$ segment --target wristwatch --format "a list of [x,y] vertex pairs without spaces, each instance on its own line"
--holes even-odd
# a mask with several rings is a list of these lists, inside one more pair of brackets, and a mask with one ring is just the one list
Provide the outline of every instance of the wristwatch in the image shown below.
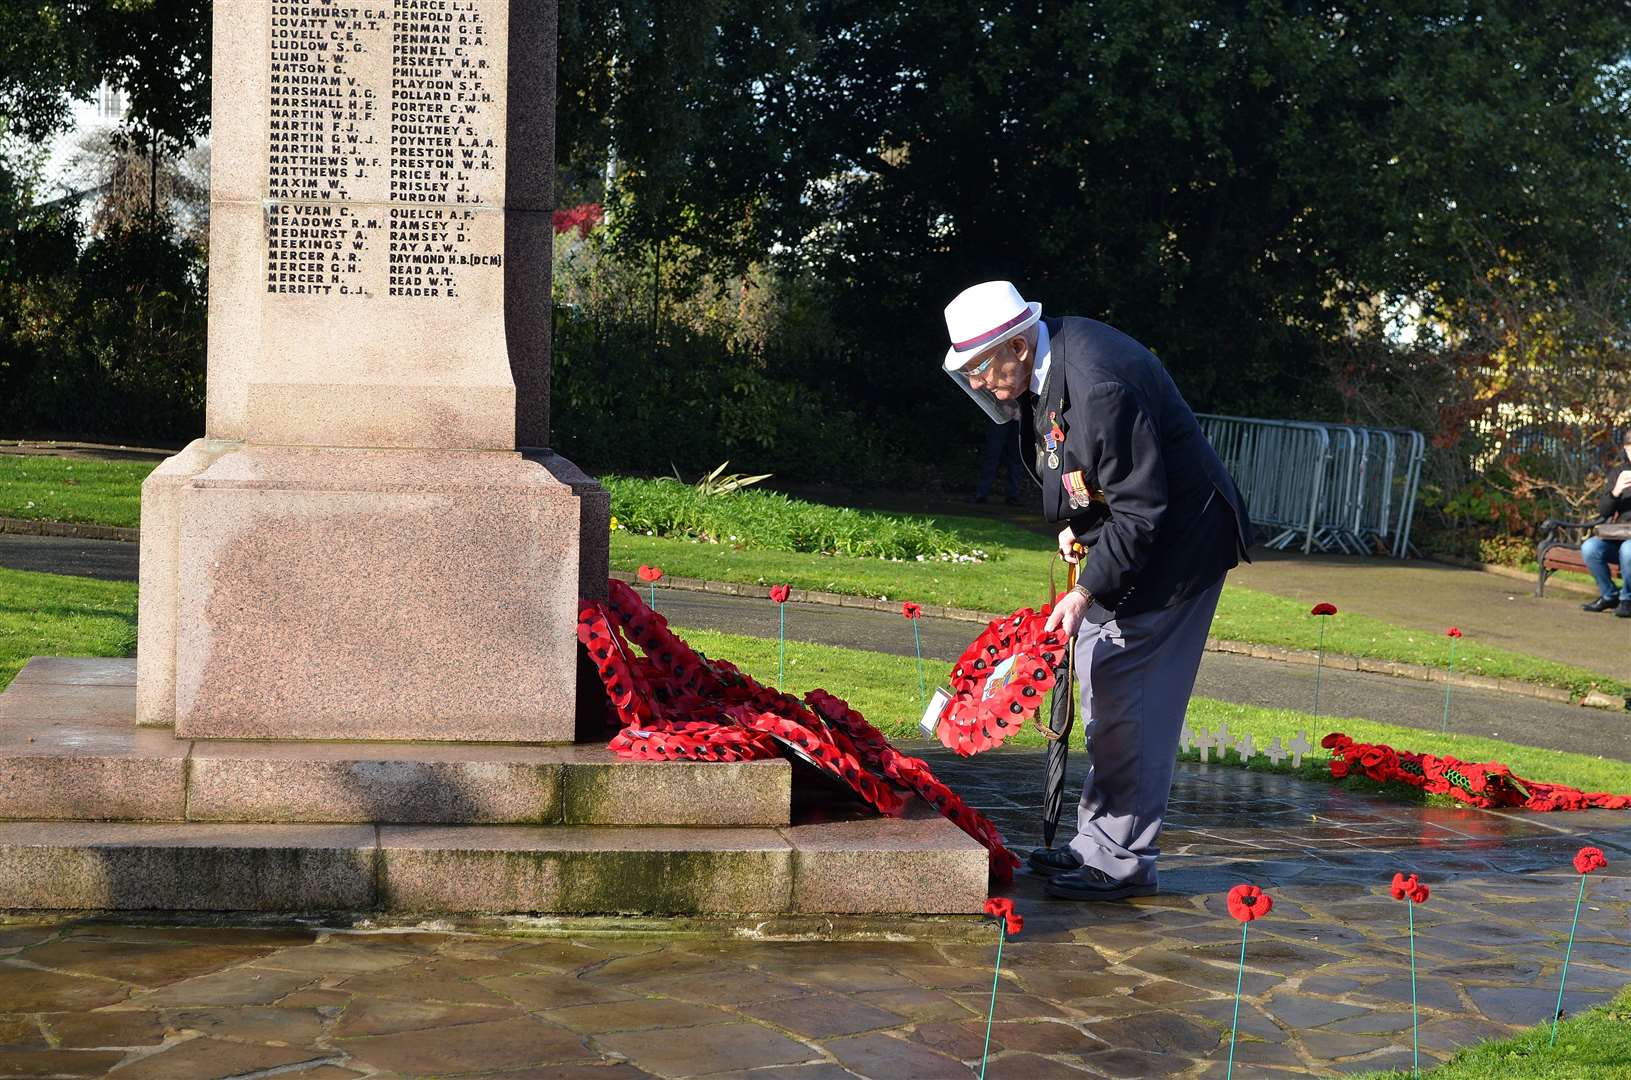
[[1093,598],[1091,593],[1080,584],[1072,585],[1071,592],[1079,594],[1086,600],[1090,606],[1093,602]]

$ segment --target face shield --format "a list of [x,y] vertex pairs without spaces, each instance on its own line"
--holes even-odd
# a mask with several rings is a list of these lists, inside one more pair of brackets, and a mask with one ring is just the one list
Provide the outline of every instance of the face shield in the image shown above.
[[1018,401],[1003,402],[998,400],[988,391],[973,388],[967,375],[959,370],[949,370],[943,368],[948,376],[979,406],[994,423],[1005,424],[1017,419],[1021,413]]

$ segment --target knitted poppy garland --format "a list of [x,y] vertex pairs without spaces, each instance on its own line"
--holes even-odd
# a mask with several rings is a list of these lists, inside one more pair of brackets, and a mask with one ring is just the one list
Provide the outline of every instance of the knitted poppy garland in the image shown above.
[[1331,751],[1330,774],[1338,780],[1356,772],[1378,782],[1396,781],[1436,794],[1444,794],[1482,808],[1505,806],[1540,811],[1631,808],[1631,795],[1587,793],[1565,785],[1551,784],[1517,777],[1504,763],[1467,763],[1453,757],[1400,751],[1383,744],[1358,743],[1344,734],[1335,732],[1326,735],[1319,745]]
[[1009,881],[1018,863],[994,825],[937,779],[924,761],[899,753],[878,730],[841,699],[823,690],[812,690],[802,700],[763,686],[728,662],[704,657],[680,639],[631,586],[613,579],[606,600],[580,600],[578,637],[607,692],[609,721],[620,728],[608,745],[618,756],[648,760],[738,761],[767,758],[782,752],[839,781],[880,814],[897,815],[904,811],[908,792],[915,793],[989,850],[991,875],[998,881]]
[[1059,630],[1049,632],[1044,628],[1053,608],[1045,604],[1039,612],[1024,607],[1011,615],[992,621],[955,663],[951,679],[952,696],[937,722],[936,734],[943,745],[966,757],[1000,745],[1037,712],[1056,681],[1056,671],[1065,661],[1066,638]]

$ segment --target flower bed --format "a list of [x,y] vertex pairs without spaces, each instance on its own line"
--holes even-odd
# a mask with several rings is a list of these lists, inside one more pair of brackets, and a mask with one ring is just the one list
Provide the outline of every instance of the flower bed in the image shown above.
[[758,488],[711,495],[669,478],[647,479],[608,476],[600,480],[612,495],[612,511],[619,528],[633,533],[760,550],[805,552],[853,557],[919,562],[977,563],[1000,557],[1000,551],[981,549],[953,531],[941,528],[928,518],[878,514],[816,504]]

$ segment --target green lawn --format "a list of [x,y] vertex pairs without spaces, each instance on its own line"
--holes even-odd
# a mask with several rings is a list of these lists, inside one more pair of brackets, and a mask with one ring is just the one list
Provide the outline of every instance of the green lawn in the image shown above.
[[[1052,549],[1050,537],[990,518],[947,516],[933,518],[935,524],[1000,557],[980,564],[872,559],[751,548],[641,535],[622,528],[611,535],[612,568],[630,573],[643,564],[659,565],[669,576],[758,584],[784,583],[806,589],[945,605],[989,612],[1005,612],[1043,602]],[[0,455],[0,515],[136,525],[139,481],[153,467],[147,462],[100,462],[77,459]],[[1212,631],[1218,638],[1309,650],[1316,648],[1320,626],[1300,601],[1230,585],[1223,593]],[[1326,647],[1331,653],[1440,666],[1449,658],[1449,638],[1345,612],[1326,621]],[[1613,696],[1631,696],[1631,683],[1565,664],[1489,647],[1464,638],[1455,649],[1458,672],[1508,678],[1566,689],[1578,696],[1595,689]]]
[[[1236,735],[1250,733],[1261,748],[1278,735],[1284,743],[1305,730],[1312,744],[1329,731],[1340,730],[1358,741],[1379,742],[1419,752],[1448,753],[1469,761],[1501,760],[1520,775],[1535,780],[1569,784],[1588,791],[1631,792],[1631,763],[1512,744],[1495,739],[1448,735],[1360,719],[1331,717],[1196,698],[1189,709],[1190,723],[1214,731],[1225,722]],[[0,569],[0,689],[7,685],[28,658],[35,655],[130,656],[135,644],[136,585]],[[787,645],[786,689],[799,692],[821,687],[845,699],[892,738],[918,737],[917,719],[921,714],[916,663],[914,658],[793,641]],[[730,660],[768,685],[776,683],[777,641],[700,629],[679,629],[680,634],[703,653]],[[1323,752],[1316,749],[1303,764],[1302,773],[1311,778],[1326,777]],[[925,678],[929,688],[945,683],[948,664],[925,662]],[[1010,741],[1014,745],[1041,746],[1043,739],[1028,727]],[[1275,768],[1260,754],[1250,764],[1252,768],[1290,770],[1289,762]],[[1344,782],[1362,787],[1370,782],[1352,776]]]
[[83,578],[0,569],[0,689],[4,689],[29,658],[36,655],[89,656],[127,656],[133,653],[136,637],[136,584],[127,582],[107,582]]
[[133,527],[139,526],[139,484],[158,465],[158,460],[103,460],[32,455],[0,454],[0,517]]
[[[1627,989],[1606,1005],[1563,1020],[1558,1025],[1555,1045],[1549,1045],[1551,1024],[1540,1024],[1512,1038],[1485,1043],[1460,1053],[1440,1067],[1423,1074],[1437,1080],[1626,1080],[1631,1077],[1631,989]],[[1411,1073],[1407,1070],[1365,1073],[1358,1080],[1409,1080]]]

